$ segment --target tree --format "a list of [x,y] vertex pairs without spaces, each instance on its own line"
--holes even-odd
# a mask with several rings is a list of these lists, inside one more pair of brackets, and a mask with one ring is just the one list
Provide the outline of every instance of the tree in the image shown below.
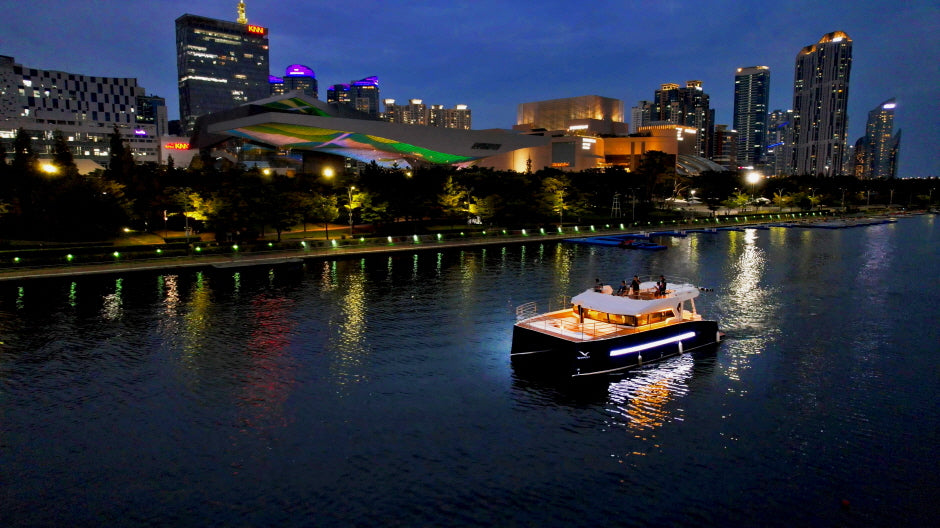
[[61,131],[55,130],[53,134],[53,163],[62,176],[74,176],[78,175],[78,170],[72,153]]
[[124,185],[128,185],[132,183],[134,164],[132,154],[121,136],[119,127],[115,125],[112,132],[109,136],[110,159],[106,175],[114,181]]
[[470,190],[466,187],[458,182],[453,175],[447,177],[443,187],[443,191],[437,199],[443,213],[448,216],[453,217],[461,216],[465,220],[469,214],[470,196]]
[[329,233],[328,229],[329,223],[334,221],[339,215],[339,209],[336,196],[334,195],[312,194],[307,213],[312,220],[324,223],[325,227],[325,238],[329,240]]
[[564,212],[568,207],[566,200],[568,194],[567,187],[570,183],[565,176],[560,177],[549,177],[542,181],[544,198],[553,213],[558,215],[560,225],[563,225]]

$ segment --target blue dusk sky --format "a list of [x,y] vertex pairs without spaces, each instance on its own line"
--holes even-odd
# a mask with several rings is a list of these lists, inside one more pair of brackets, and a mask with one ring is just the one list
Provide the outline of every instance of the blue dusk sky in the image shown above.
[[[732,125],[733,77],[737,67],[764,65],[771,67],[771,109],[791,109],[794,60],[801,47],[816,43],[825,32],[844,31],[854,40],[849,102],[849,145],[863,134],[868,112],[889,98],[897,98],[895,128],[903,129],[899,177],[940,176],[937,152],[940,102],[940,5],[934,0],[874,1],[690,1],[686,0],[573,2],[558,0],[481,0],[470,2],[359,0],[353,4],[302,0],[246,0],[249,23],[269,27],[271,74],[280,75],[289,64],[302,63],[315,70],[323,100],[327,86],[377,74],[382,97],[404,101],[418,97],[428,104],[469,104],[475,129],[512,127],[519,103],[592,94],[623,100],[628,122],[630,106],[650,98],[661,83],[700,80],[716,111],[716,123]],[[0,52],[28,67],[100,76],[133,77],[149,92],[166,98],[171,119],[178,119],[174,19],[186,13],[234,21],[237,0],[0,0],[0,11],[5,19],[0,34]]]

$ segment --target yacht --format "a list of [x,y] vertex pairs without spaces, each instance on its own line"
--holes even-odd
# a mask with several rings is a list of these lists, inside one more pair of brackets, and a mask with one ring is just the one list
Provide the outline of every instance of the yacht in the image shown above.
[[696,310],[694,299],[704,290],[683,279],[657,281],[650,277],[640,281],[639,289],[618,295],[610,285],[595,286],[571,298],[569,305],[559,310],[539,313],[535,302],[517,306],[510,359],[515,369],[549,371],[572,377],[592,376],[615,373],[680,354],[705,349],[722,341],[724,337],[716,321],[704,319]]

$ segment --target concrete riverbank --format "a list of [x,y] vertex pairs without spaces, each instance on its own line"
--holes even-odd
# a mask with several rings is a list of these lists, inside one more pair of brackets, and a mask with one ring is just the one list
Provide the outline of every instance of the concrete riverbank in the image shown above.
[[233,268],[282,264],[304,260],[346,258],[378,254],[386,254],[452,248],[526,243],[629,233],[652,234],[666,230],[677,231],[725,228],[730,227],[745,228],[749,225],[814,226],[832,227],[835,222],[842,222],[844,227],[873,224],[857,218],[837,220],[830,216],[801,216],[797,218],[765,218],[732,222],[682,224],[669,227],[641,226],[622,226],[598,228],[594,226],[565,227],[563,232],[529,231],[524,230],[492,232],[488,235],[462,238],[445,238],[440,235],[402,236],[365,240],[331,241],[334,245],[298,244],[297,249],[206,254],[194,253],[188,256],[163,257],[106,262],[95,262],[38,266],[9,267],[0,270],[0,281],[21,281],[35,279],[187,269]]

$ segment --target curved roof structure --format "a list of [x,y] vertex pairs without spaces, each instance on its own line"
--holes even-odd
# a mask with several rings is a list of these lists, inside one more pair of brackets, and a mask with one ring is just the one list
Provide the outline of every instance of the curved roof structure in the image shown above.
[[718,172],[727,171],[728,169],[719,164],[705,158],[697,156],[680,154],[677,156],[676,167],[677,173],[684,176],[697,176],[703,172],[708,171],[716,171]]
[[538,146],[549,142],[545,137],[525,135],[505,130],[461,130],[390,123],[373,119],[344,105],[324,102],[294,92],[253,102],[233,110],[202,117],[192,143],[197,148],[207,148],[233,137],[264,147],[313,151],[347,157],[366,162],[374,162],[384,165],[413,166],[415,162],[458,165],[469,165],[480,159],[522,148]]

